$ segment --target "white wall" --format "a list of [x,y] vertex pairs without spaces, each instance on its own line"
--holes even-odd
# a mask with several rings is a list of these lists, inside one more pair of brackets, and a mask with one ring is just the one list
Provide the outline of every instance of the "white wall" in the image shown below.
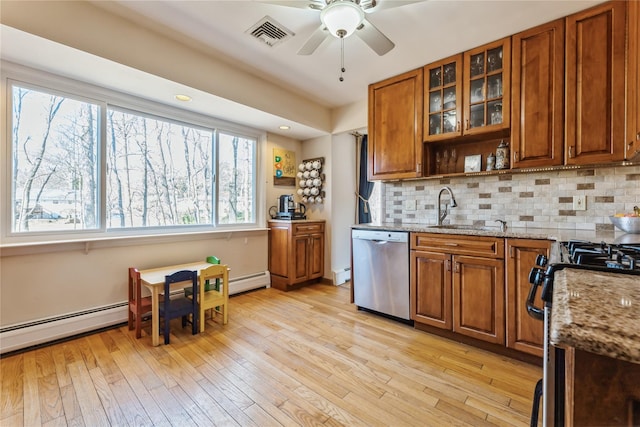
[[105,241],[91,243],[87,253],[84,243],[57,244],[37,247],[2,249],[0,261],[0,326],[5,327],[16,324],[65,314],[78,312],[127,301],[128,297],[127,279],[128,267],[134,266],[141,269],[205,260],[208,255],[215,255],[231,267],[230,279],[267,271],[267,231],[261,231],[224,233],[188,236],[169,236]]
[[[295,152],[296,162],[300,163],[303,157],[302,150],[302,144],[300,141],[273,134],[268,134],[267,139],[266,156],[264,165],[266,178],[266,207],[267,212],[271,206],[278,206],[278,200],[279,196],[287,194],[296,194],[296,186],[279,186],[274,185],[274,148],[284,149],[285,150]],[[296,196],[298,202],[301,201]]]
[[355,169],[356,161],[356,141],[354,136],[349,133],[341,133],[332,137],[332,154],[333,162],[331,187],[332,201],[332,221],[331,244],[332,252],[331,269],[335,271],[350,267],[350,250],[351,246],[350,227],[355,221],[356,199],[356,173]]

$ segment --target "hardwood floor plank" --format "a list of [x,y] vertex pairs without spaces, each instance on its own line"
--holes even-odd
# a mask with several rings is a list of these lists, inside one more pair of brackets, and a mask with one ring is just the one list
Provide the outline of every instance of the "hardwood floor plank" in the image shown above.
[[96,366],[99,367],[102,374],[108,383],[112,383],[121,380],[123,377],[121,372],[114,362],[110,352],[106,347],[105,342],[102,338],[103,335],[109,335],[107,334],[101,334],[99,335],[91,335],[87,337],[87,339],[96,362]]
[[[148,367],[141,359],[140,355],[131,353],[127,351],[128,347],[120,343],[119,347],[120,351],[114,352],[112,356],[126,379],[128,385],[144,410],[152,425],[157,426],[170,426],[171,424],[163,413],[150,391],[164,386],[160,380],[149,382],[144,380],[149,378],[145,371]],[[154,386],[151,388],[147,387],[148,383]]]
[[12,419],[18,416],[22,419],[23,411],[23,401],[24,393],[23,389],[24,369],[24,357],[21,353],[12,356],[0,359],[0,421]]
[[115,425],[150,426],[217,425],[240,426],[394,426],[528,426],[535,383],[541,376],[541,368],[433,335],[356,308],[349,301],[349,287],[317,284],[286,293],[270,288],[232,296],[228,325],[208,320],[204,333],[194,336],[176,320],[172,326],[171,345],[152,347],[147,327],[140,340],[126,326],[0,359],[2,392],[0,398],[0,424],[4,426],[84,426]]
[[155,388],[152,392],[152,395],[157,405],[170,423],[169,425],[178,426],[196,426],[197,424],[193,421],[188,412],[178,401],[172,391],[163,386]]
[[40,401],[41,422],[44,424],[64,416],[64,411],[56,374],[54,372],[46,376],[38,379],[38,390]]
[[108,381],[101,368],[97,367],[89,371],[91,378],[97,394],[108,419],[110,425],[127,425],[125,418],[120,405],[115,397]]
[[[109,426],[109,420],[105,412],[88,369],[84,362],[79,361],[68,365],[69,372],[71,376],[73,385],[83,419],[86,425],[93,426]],[[86,347],[86,341],[80,340]],[[93,370],[97,367],[94,365]],[[95,361],[95,359],[90,360]]]
[[68,372],[67,368],[67,364],[65,356],[65,344],[55,344],[50,347],[55,367],[55,371],[57,376],[58,386],[61,388],[67,386],[71,384],[71,378]]
[[84,422],[79,404],[73,384],[71,382],[70,384],[60,388],[60,393],[66,421],[68,425],[84,426]]
[[36,359],[36,352],[31,352],[24,355],[24,368],[23,391],[23,401],[24,419],[25,425],[41,425],[42,421],[41,419],[38,377]]
[[148,426],[153,424],[146,412],[142,404],[129,384],[124,378],[110,384],[109,385],[125,420],[127,425],[132,426]]

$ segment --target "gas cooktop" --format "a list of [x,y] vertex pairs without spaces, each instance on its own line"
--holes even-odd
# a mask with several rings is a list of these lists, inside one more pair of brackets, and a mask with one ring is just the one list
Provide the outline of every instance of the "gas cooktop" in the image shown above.
[[640,244],[614,244],[572,240],[573,241],[560,242],[560,262],[565,263],[621,270],[625,270],[640,271]]

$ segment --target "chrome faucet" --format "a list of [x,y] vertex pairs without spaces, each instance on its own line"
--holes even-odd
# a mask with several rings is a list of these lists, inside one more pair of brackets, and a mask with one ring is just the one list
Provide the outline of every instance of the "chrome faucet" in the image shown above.
[[500,231],[502,232],[506,232],[507,226],[507,222],[503,220],[498,220],[500,219],[493,221],[496,222],[500,223]]
[[[445,219],[448,214],[448,206],[452,207],[456,207],[457,205],[455,198],[450,187],[443,187],[439,192],[438,196],[437,205],[437,225],[442,225],[443,220]],[[451,201],[450,205],[445,204],[444,210],[442,209],[441,204],[441,200],[442,194],[446,191],[449,193]]]

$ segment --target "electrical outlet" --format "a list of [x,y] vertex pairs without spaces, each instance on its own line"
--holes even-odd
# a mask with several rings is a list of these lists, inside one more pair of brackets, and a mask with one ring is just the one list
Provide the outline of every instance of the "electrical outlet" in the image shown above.
[[586,196],[584,195],[580,195],[576,196],[573,196],[573,210],[578,211],[582,211],[586,210]]
[[409,200],[404,200],[404,202],[403,206],[405,211],[415,211],[417,208],[417,203],[415,199],[407,199]]

